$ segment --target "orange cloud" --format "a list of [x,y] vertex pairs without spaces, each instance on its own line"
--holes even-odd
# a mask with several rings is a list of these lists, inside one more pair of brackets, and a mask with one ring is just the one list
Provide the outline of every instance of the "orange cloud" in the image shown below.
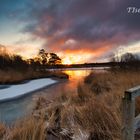
[[96,62],[96,58],[100,57],[101,56],[106,53],[106,52],[110,50],[110,47],[108,46],[106,46],[102,48],[93,49],[95,50],[91,49],[85,49],[87,48],[80,50],[66,50],[63,52],[59,53],[60,57],[61,55],[62,61],[65,64],[72,64],[83,63]]
[[79,42],[75,40],[71,39],[68,40],[64,38],[65,39],[60,39],[55,42],[51,44],[49,44],[50,51],[57,53],[62,59],[62,62],[65,64],[85,63],[92,62],[96,62],[96,59],[103,56],[105,54],[111,49],[113,48],[113,43],[111,42],[99,42],[101,43],[85,42],[83,41]]

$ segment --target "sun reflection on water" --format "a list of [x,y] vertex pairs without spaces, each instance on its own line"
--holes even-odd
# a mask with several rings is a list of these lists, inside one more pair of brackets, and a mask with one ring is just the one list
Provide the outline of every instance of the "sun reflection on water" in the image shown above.
[[64,72],[69,75],[70,79],[80,79],[88,75],[90,75],[88,74],[92,71],[88,70],[65,70]]

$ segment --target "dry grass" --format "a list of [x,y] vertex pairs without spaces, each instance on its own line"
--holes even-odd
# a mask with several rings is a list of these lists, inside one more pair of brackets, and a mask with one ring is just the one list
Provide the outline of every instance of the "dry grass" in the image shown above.
[[0,70],[0,82],[1,84],[12,83],[17,83],[22,82],[26,80],[41,78],[49,77],[64,78],[69,78],[67,77],[69,76],[64,73],[61,72],[57,73],[59,72],[43,71],[36,71],[32,69],[28,68],[30,69],[27,69],[27,71],[16,71],[11,69],[4,71]]
[[[10,130],[10,134],[6,131],[10,136],[10,140],[45,140],[45,135],[47,140],[50,140],[49,137],[50,134],[54,134],[58,139],[67,140],[71,139],[78,140],[120,140],[121,122],[121,101],[124,91],[125,90],[140,84],[140,71],[128,71],[120,72],[113,72],[96,74],[92,73],[87,77],[85,79],[83,83],[80,83],[77,89],[77,93],[72,95],[70,94],[63,94],[57,98],[52,102],[48,103],[47,99],[42,97],[38,99],[37,105],[34,112],[34,118],[27,120],[22,123],[17,124]],[[0,135],[1,137],[1,132],[5,134],[5,129],[4,125],[2,125],[0,129]],[[137,114],[140,110],[140,102],[137,102]]]
[[[83,133],[86,132],[87,136],[90,139],[101,140],[113,140],[120,139],[121,123],[121,101],[124,91],[125,90],[133,87],[140,84],[140,73],[135,71],[130,71],[132,72],[126,71],[124,72],[120,71],[122,72],[108,73],[96,74],[92,73],[85,79],[84,83],[80,83],[78,87],[78,92],[74,95],[64,94],[55,100],[48,108],[47,112],[50,111],[53,116],[51,120],[51,122],[55,126],[56,122],[55,121],[57,115],[57,118],[60,114],[60,124],[59,124],[61,128],[69,129],[71,132],[71,128],[74,134],[73,137],[77,138],[77,135],[81,135],[80,138],[81,140],[83,136],[82,133],[78,134],[78,130],[82,131]],[[138,110],[140,107],[139,102],[137,102],[137,112],[139,112],[140,110]],[[56,106],[58,110],[59,108],[59,115],[53,112],[56,112]],[[84,140],[89,139],[87,138],[83,138]]]
[[37,121],[34,117],[30,117],[27,119],[25,119],[14,124],[15,125],[9,128],[7,128],[3,125],[0,126],[0,140],[45,140],[46,135],[45,134],[45,129],[44,120],[43,118],[38,120]]
[[43,119],[38,120],[38,121],[33,118],[28,118],[30,119],[25,120],[22,122],[15,124],[14,128],[12,128],[12,132],[9,137],[9,140],[44,140],[45,138],[45,128]]
[[4,136],[6,132],[6,126],[4,124],[0,124],[0,138],[1,140]]

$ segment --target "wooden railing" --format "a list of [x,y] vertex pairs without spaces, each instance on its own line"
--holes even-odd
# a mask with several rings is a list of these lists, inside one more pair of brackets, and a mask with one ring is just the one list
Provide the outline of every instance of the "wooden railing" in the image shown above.
[[135,126],[133,125],[137,122],[134,121],[136,120],[135,117],[136,119],[135,114],[135,101],[136,97],[140,96],[140,86],[133,88],[126,91],[125,92],[124,96],[122,100],[122,127],[123,125],[122,130],[122,140],[134,140],[135,130]]

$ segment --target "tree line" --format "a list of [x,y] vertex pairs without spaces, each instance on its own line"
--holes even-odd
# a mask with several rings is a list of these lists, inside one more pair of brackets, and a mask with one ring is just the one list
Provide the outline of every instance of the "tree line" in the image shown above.
[[140,69],[140,56],[135,54],[130,53],[126,53],[120,56],[116,56],[112,57],[111,62],[117,63],[118,65],[117,66],[121,69]]
[[[24,60],[20,55],[14,55],[16,54],[11,55],[6,52],[5,50],[3,51],[2,52],[3,48],[2,49],[0,48],[0,69],[3,70],[9,69],[20,70],[26,71],[29,68],[31,68],[35,70],[42,70],[48,68],[67,67],[63,65],[61,65],[61,59],[57,54],[53,53],[49,53],[44,49],[40,49],[36,57]],[[111,67],[115,68],[128,69],[139,69],[140,67],[140,57],[131,53],[126,53],[120,56],[113,56],[109,63]],[[101,63],[93,63],[88,65],[93,66],[96,64],[96,65]],[[87,65],[86,64],[82,64],[83,67]]]
[[11,55],[5,52],[3,54],[1,51],[0,56],[0,69],[4,70],[9,69],[21,70],[25,70],[29,68],[38,69],[38,68],[42,68],[47,66],[61,64],[61,59],[57,54],[53,53],[47,53],[44,49],[40,49],[36,57],[34,58],[27,59],[25,60],[19,55],[14,55],[16,54]]

